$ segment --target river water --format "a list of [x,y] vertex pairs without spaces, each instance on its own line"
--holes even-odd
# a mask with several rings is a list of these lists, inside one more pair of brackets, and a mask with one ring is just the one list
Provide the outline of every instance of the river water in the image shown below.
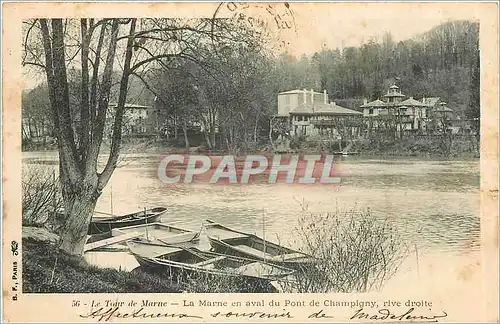
[[[262,234],[265,226],[266,238],[280,237],[280,242],[287,242],[301,212],[301,204],[306,203],[310,211],[324,212],[353,208],[364,211],[368,208],[373,215],[388,218],[397,228],[408,245],[415,248],[415,252],[406,262],[400,273],[413,278],[426,276],[430,277],[449,274],[449,267],[471,263],[470,258],[477,259],[480,241],[479,194],[479,160],[455,161],[430,160],[413,158],[381,159],[354,157],[345,157],[337,163],[337,169],[343,179],[340,185],[299,185],[258,183],[243,185],[205,184],[167,185],[158,180],[157,169],[161,157],[156,154],[127,154],[97,203],[97,210],[117,214],[124,214],[158,206],[166,206],[170,210],[161,221],[199,231],[203,220],[210,219],[247,232]],[[110,252],[96,252],[87,254],[86,259],[98,265],[131,269],[137,266],[132,256],[125,253],[117,253],[110,257]],[[58,155],[52,152],[23,153],[23,166],[40,165],[55,166]]]

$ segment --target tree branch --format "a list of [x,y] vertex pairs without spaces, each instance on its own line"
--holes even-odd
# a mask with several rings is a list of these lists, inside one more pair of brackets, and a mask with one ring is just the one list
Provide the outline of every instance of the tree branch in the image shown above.
[[27,57],[28,49],[27,51],[28,45],[28,41],[31,30],[35,27],[38,20],[39,19],[34,19],[32,23],[28,29],[27,33],[26,34],[24,46],[25,52],[24,56],[22,60],[23,64],[23,66],[26,64],[24,63]]
[[[49,97],[51,105],[52,118],[54,123],[54,129],[58,140],[60,167],[60,174],[69,179],[71,186],[77,185],[80,179],[76,161],[76,154],[74,146],[73,135],[71,127],[71,121],[69,117],[69,110],[68,101],[64,101],[68,96],[66,78],[63,41],[62,24],[61,19],[52,21],[53,33],[52,42],[46,19],[39,19],[41,28],[46,62],[45,67],[49,92]],[[61,80],[66,86],[60,84]]]
[[28,62],[26,61],[22,63],[23,66],[27,65],[31,65],[39,67],[44,69],[46,68],[45,65],[39,63],[33,62]]
[[80,134],[80,141],[79,150],[82,161],[85,161],[88,147],[89,139],[90,118],[89,117],[89,68],[89,53],[90,39],[91,35],[87,25],[87,19],[81,19],[81,40],[82,44],[81,49],[81,66],[82,70],[81,73],[82,78],[81,83],[81,94],[80,113],[81,117]]
[[[96,116],[97,94],[97,89],[99,69],[101,59],[100,55],[102,50],[105,32],[106,28],[108,24],[104,24],[101,28],[97,46],[95,53],[95,62],[93,66],[93,72],[91,81],[90,86],[90,104],[89,102],[90,110],[90,122],[92,126],[95,121]],[[108,20],[104,21],[107,23]]]
[[95,172],[96,169],[97,159],[102,141],[106,118],[106,114],[108,107],[108,103],[111,86],[111,79],[113,68],[113,64],[115,60],[115,56],[117,41],[117,37],[119,30],[118,20],[114,19],[112,24],[111,31],[111,37],[101,84],[99,91],[99,101],[97,109],[97,116],[93,127],[92,144],[90,145],[86,169],[87,174]]
[[121,142],[123,118],[125,107],[127,94],[127,90],[129,77],[132,72],[130,68],[131,64],[134,41],[134,36],[137,19],[132,19],[130,27],[129,38],[127,43],[124,66],[123,72],[120,85],[120,90],[117,108],[116,109],[116,114],[113,126],[113,133],[110,153],[105,168],[99,176],[99,188],[101,189],[105,187],[116,167],[119,156]]

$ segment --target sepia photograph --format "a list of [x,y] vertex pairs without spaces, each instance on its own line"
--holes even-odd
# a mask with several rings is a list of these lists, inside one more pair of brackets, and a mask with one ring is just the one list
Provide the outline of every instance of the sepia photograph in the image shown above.
[[[14,13],[3,25],[3,154],[3,264],[4,318],[10,321],[201,321],[266,321],[395,322],[498,321],[498,162],[498,3],[302,3],[294,2],[150,3],[3,3],[3,16]],[[52,314],[34,301],[43,298],[62,310]]]

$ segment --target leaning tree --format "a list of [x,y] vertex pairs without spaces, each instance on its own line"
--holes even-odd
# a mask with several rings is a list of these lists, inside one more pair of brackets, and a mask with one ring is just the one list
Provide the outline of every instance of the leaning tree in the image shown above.
[[[23,65],[41,68],[46,78],[50,103],[50,112],[59,153],[59,171],[66,218],[58,247],[69,254],[82,255],[88,227],[98,198],[115,170],[119,156],[123,122],[129,79],[134,76],[144,79],[148,71],[161,67],[167,69],[176,60],[188,60],[196,63],[204,61],[197,49],[211,45],[215,50],[224,46],[237,46],[256,40],[247,25],[231,19],[91,19],[33,19],[24,22],[24,48]],[[120,75],[117,105],[113,120],[110,153],[104,166],[97,165],[108,112],[108,105],[114,76],[118,71]],[[76,109],[70,103],[68,77],[69,71],[75,69],[80,72],[79,84],[81,97]]]

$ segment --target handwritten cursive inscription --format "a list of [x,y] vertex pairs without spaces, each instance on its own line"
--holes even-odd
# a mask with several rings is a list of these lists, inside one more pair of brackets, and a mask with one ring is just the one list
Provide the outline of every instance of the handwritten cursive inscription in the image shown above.
[[427,322],[438,322],[438,319],[447,317],[447,313],[443,310],[441,315],[430,315],[426,316],[422,315],[413,315],[415,308],[410,308],[402,314],[396,314],[392,313],[389,309],[382,309],[378,310],[376,314],[365,313],[363,307],[362,309],[357,310],[354,315],[349,319],[353,320],[357,319],[380,320],[387,320],[412,321],[417,320]]
[[112,320],[114,318],[122,319],[129,318],[141,318],[145,319],[164,318],[191,318],[202,319],[202,317],[197,316],[193,315],[189,315],[185,313],[175,313],[159,312],[151,313],[145,312],[143,308],[138,309],[131,312],[120,312],[120,308],[116,307],[106,308],[102,307],[87,314],[82,314],[78,316],[85,318],[97,319],[98,322],[104,321],[105,322]]
[[272,313],[258,312],[260,311],[254,312],[241,312],[243,313],[235,312],[230,312],[224,313],[220,312],[212,313],[211,316],[215,318],[217,317],[234,318],[264,318],[268,319],[275,318],[293,318],[293,316],[288,311],[284,310],[283,311],[282,313]]

